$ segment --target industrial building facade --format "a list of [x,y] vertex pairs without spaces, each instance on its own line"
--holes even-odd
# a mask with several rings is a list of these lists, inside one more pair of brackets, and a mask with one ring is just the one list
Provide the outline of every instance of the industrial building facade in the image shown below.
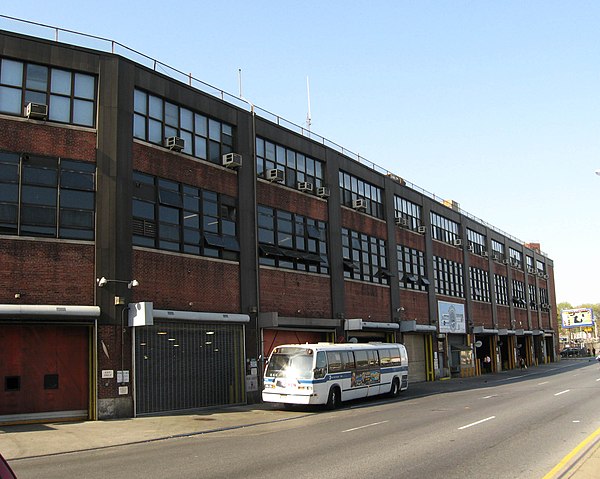
[[410,382],[484,373],[481,358],[491,356],[487,370],[513,369],[519,356],[531,364],[555,360],[557,348],[553,263],[536,244],[525,244],[464,213],[455,202],[440,202],[394,175],[352,158],[313,135],[303,134],[257,113],[254,107],[209,93],[119,55],[4,31],[0,39],[0,423],[57,419],[96,419],[132,416],[259,401],[264,359],[276,345],[293,342],[398,341],[406,344],[411,362]]

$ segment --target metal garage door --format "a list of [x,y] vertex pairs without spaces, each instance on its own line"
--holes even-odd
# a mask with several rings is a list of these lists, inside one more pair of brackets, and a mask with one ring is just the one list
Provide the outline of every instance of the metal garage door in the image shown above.
[[0,377],[3,383],[0,393],[0,424],[20,420],[57,419],[88,419],[89,415],[90,385],[89,381],[90,359],[90,340],[91,328],[83,325],[20,324],[1,324],[0,329]]
[[154,326],[135,328],[135,380],[136,414],[149,414],[170,411],[190,409],[219,405],[239,404],[245,402],[244,383],[244,345],[243,326],[236,324],[219,324],[188,322],[165,322],[155,321]]
[[404,334],[404,343],[407,349],[409,360],[409,384],[412,382],[421,382],[426,380],[426,367],[425,344],[425,336],[421,334]]

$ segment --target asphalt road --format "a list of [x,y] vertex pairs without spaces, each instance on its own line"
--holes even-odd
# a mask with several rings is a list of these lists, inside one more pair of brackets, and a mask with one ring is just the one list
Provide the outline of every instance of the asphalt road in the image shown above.
[[15,464],[19,478],[180,478],[346,478],[350,477],[405,478],[541,478],[571,450],[600,426],[600,369],[597,364],[564,361],[551,368],[523,376],[495,376],[484,387],[414,398],[409,391],[398,400],[373,400],[354,402],[334,412],[317,411],[297,419],[233,430],[155,442],[23,460]]

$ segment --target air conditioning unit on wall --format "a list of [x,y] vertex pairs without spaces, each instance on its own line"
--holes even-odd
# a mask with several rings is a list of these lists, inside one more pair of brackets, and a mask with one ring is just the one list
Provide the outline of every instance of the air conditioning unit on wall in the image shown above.
[[178,152],[184,149],[185,145],[185,141],[181,138],[176,136],[171,136],[173,137],[169,137],[165,138],[165,146],[170,150]]
[[403,227],[407,227],[408,225],[408,219],[403,217],[396,217],[395,219],[396,225]]
[[454,246],[462,246],[462,239],[458,238],[455,238],[453,242]]
[[427,227],[425,226],[418,226],[417,231],[417,232],[421,234],[425,234],[427,231]]
[[359,198],[352,201],[352,207],[356,210],[365,210],[367,207],[366,199],[362,198]]
[[46,119],[48,115],[48,107],[46,104],[34,103],[31,102],[26,105],[25,110],[25,117],[32,119]]
[[298,182],[297,186],[298,190],[308,192],[312,192],[313,190],[313,184],[309,182]]
[[265,173],[265,178],[268,180],[272,182],[283,182],[284,180],[284,174],[283,170],[275,169],[267,169]]
[[229,168],[238,168],[242,166],[242,155],[235,153],[228,153],[222,156],[222,165]]
[[328,198],[330,195],[330,191],[329,187],[321,186],[323,187],[318,187],[316,192],[317,196],[321,197],[322,198]]

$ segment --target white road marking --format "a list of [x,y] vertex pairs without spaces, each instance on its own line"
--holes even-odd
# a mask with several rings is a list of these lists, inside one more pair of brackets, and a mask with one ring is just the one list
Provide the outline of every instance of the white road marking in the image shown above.
[[497,397],[497,395],[487,395],[489,396],[484,396],[483,399],[494,398],[492,397]]
[[384,421],[380,422],[369,424],[362,426],[341,431],[344,432],[349,432],[365,428],[377,425],[383,424],[388,422],[390,421]]
[[568,389],[563,391],[553,394],[555,395],[553,396],[557,396],[570,392],[570,389]]
[[458,429],[461,430],[466,429],[473,426],[477,425],[496,418],[496,416],[492,416],[487,418],[486,418],[464,426],[459,427]]
[[543,385],[549,383],[549,381],[545,381],[543,382],[537,384],[539,385]]
[[600,378],[599,378],[595,380],[597,381],[596,382],[600,381]]

